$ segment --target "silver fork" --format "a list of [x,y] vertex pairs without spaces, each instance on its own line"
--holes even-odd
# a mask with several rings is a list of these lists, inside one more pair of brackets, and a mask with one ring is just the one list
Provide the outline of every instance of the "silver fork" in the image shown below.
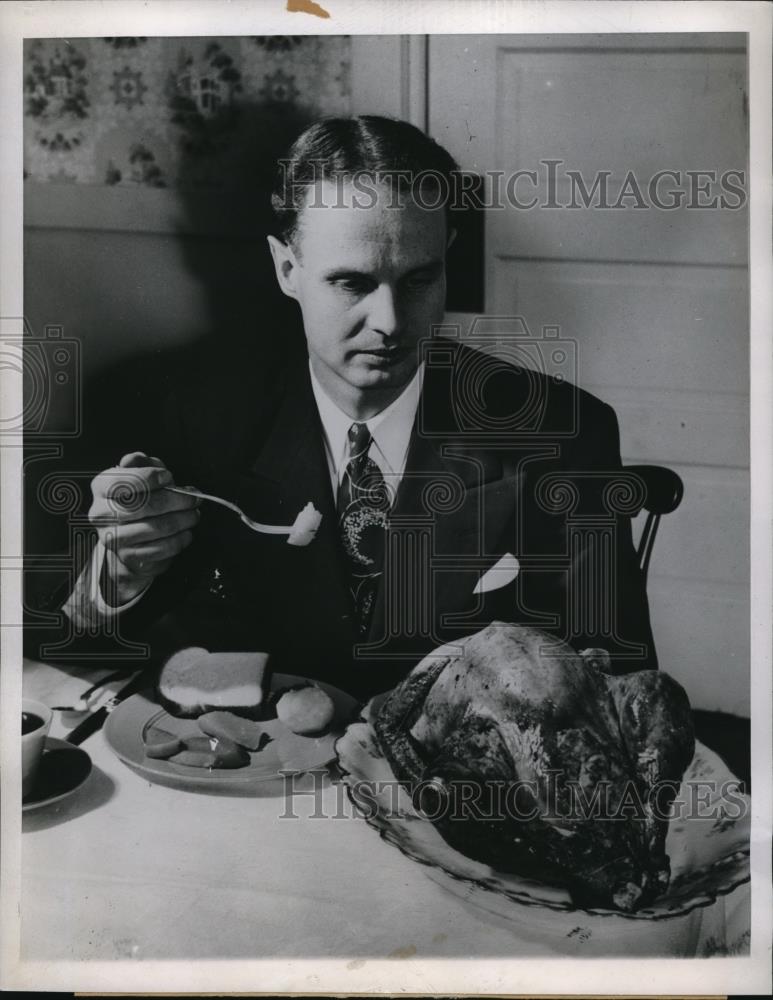
[[253,520],[241,510],[239,506],[232,502],[217,496],[205,493],[192,486],[164,486],[167,491],[194,497],[212,502],[227,508],[236,513],[244,524],[252,530],[261,533],[279,535],[288,535],[288,544],[301,546],[306,545],[314,538],[322,518],[310,502],[298,514],[293,525],[286,526],[270,525]]
[[85,712],[89,710],[91,697],[101,688],[118,679],[127,677],[126,670],[118,670],[110,673],[95,683],[81,694],[76,700],[75,704],[67,706],[61,705],[51,706],[52,711],[69,712]]

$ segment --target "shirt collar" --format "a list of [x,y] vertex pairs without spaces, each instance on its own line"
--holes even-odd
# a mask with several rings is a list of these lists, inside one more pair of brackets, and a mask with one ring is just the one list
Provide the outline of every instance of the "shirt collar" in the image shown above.
[[[422,361],[411,380],[398,397],[382,411],[366,421],[373,440],[369,454],[385,473],[402,474],[423,383],[424,365]],[[354,421],[337,406],[325,392],[308,363],[313,391],[325,434],[325,443],[339,482],[348,457],[348,431]]]

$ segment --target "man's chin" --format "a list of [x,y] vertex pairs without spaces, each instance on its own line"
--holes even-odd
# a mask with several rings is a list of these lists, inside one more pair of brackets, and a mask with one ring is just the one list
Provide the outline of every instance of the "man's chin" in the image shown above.
[[361,388],[367,388],[371,386],[380,386],[397,385],[401,384],[405,381],[405,377],[400,372],[378,369],[363,371],[359,371],[356,377],[353,381]]
[[415,373],[416,366],[412,358],[403,357],[392,361],[391,359],[361,355],[352,370],[352,383],[364,389],[371,387],[397,387],[407,384]]

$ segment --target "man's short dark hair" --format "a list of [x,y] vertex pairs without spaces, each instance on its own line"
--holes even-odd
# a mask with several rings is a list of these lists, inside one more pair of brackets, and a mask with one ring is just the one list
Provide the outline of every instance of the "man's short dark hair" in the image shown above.
[[392,185],[395,190],[419,195],[424,208],[433,208],[443,204],[449,211],[459,168],[453,157],[439,144],[409,122],[377,116],[364,115],[353,117],[334,117],[323,119],[311,125],[296,139],[285,157],[279,160],[272,201],[277,224],[277,235],[286,242],[292,241],[297,232],[300,214],[309,187],[322,179],[366,177],[371,183]]

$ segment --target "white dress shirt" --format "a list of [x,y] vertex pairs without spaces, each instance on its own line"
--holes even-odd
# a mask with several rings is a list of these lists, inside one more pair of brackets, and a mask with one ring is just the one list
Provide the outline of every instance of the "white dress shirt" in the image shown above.
[[147,591],[151,583],[131,600],[120,606],[114,607],[105,601],[101,591],[100,582],[106,551],[99,538],[96,543],[91,557],[85,565],[62,609],[74,624],[81,628],[96,627],[137,604]]
[[366,421],[355,421],[343,412],[325,392],[310,366],[312,388],[323,427],[325,448],[334,499],[349,460],[348,432],[353,423],[366,423],[372,439],[368,454],[382,472],[390,493],[394,497],[404,472],[409,444],[423,384],[424,366],[422,362],[410,382],[389,406]]
[[[408,449],[423,384],[424,367],[421,363],[412,379],[398,397],[383,411],[366,421],[372,440],[368,454],[381,470],[393,499],[404,473]],[[99,626],[132,607],[143,597],[151,584],[126,604],[116,607],[107,604],[101,592],[100,581],[106,550],[98,540],[91,557],[83,569],[63,610],[74,624],[82,628]],[[354,420],[344,413],[325,392],[309,364],[313,392],[323,427],[324,443],[334,500],[348,461],[348,432]]]

